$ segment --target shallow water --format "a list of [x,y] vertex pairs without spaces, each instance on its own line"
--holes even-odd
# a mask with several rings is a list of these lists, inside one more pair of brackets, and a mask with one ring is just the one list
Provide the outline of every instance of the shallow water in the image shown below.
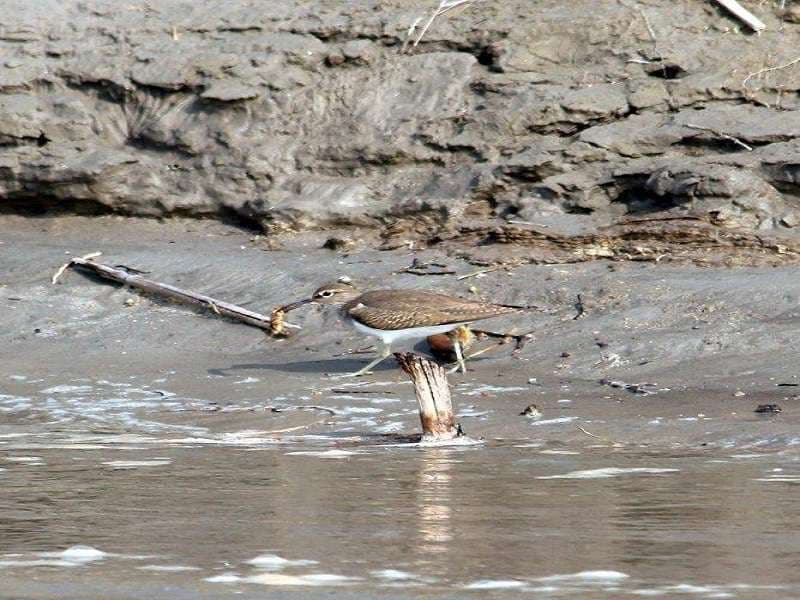
[[[497,433],[502,414],[513,414],[520,428],[507,438],[494,435],[452,447],[418,447],[387,435],[417,427],[410,387],[398,381],[372,382],[369,395],[360,386],[330,385],[318,396],[216,403],[172,393],[169,380],[142,382],[85,379],[58,383],[14,375],[0,399],[0,584],[14,598],[209,598],[299,594],[306,597],[510,597],[523,592],[548,597],[687,596],[701,598],[780,598],[800,596],[800,555],[798,551],[800,454],[787,444],[748,442],[694,446],[674,444],[616,443],[586,435],[576,438],[563,435],[575,418],[588,427],[601,427],[578,398],[566,404],[553,398],[547,419],[527,421],[487,394],[525,394],[527,387],[490,388],[460,383],[462,419],[471,431]],[[670,409],[659,399],[663,420],[692,428],[680,406]],[[641,426],[653,421],[643,403],[637,412]],[[291,409],[292,404],[332,407],[334,415],[314,408]],[[257,378],[239,385],[260,386]],[[618,435],[634,425],[620,425]]]

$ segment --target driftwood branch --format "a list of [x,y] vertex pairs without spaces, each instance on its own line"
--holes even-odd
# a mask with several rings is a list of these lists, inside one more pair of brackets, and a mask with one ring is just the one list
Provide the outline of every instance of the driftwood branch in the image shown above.
[[754,31],[759,32],[765,29],[766,25],[759,19],[735,0],[715,0],[718,4],[722,6],[734,16],[744,23]]
[[420,417],[423,431],[423,441],[436,441],[451,440],[461,435],[461,431],[455,420],[452,405],[450,391],[445,369],[429,360],[412,353],[395,353],[395,357],[401,368],[411,379],[415,389],[415,393],[419,406]]
[[176,301],[206,308],[218,315],[238,321],[267,331],[271,331],[271,321],[270,316],[257,313],[236,305],[201,294],[166,284],[154,281],[120,268],[112,267],[83,258],[76,258],[69,262],[69,267],[82,271],[89,272],[102,278],[120,283],[141,291],[170,299]]

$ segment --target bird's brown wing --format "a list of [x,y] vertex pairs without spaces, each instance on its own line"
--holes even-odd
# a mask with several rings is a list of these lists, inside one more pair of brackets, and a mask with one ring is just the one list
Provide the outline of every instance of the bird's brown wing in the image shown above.
[[474,321],[517,312],[514,308],[454,298],[445,295],[419,291],[405,290],[380,290],[372,292],[367,292],[345,306],[346,313],[357,322],[376,329],[393,330],[416,327],[466,323]]

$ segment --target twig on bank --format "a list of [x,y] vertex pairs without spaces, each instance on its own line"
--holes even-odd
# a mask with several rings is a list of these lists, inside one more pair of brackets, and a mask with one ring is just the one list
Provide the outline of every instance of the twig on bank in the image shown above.
[[572,320],[577,320],[581,318],[585,315],[585,306],[584,306],[581,294],[577,294],[576,302],[575,306],[577,313]]
[[[56,272],[51,279],[51,284],[55,285],[63,274],[73,263],[74,259],[73,259],[63,264]],[[87,261],[102,255],[102,252],[97,251],[80,257],[81,260]]]
[[602,441],[613,445],[614,446],[622,446],[623,444],[598,435],[592,433],[588,431],[584,428],[580,426],[577,426],[577,429],[588,436]]
[[765,73],[776,71],[788,68],[800,62],[800,57],[798,57],[784,64],[772,67],[767,67],[754,72],[747,75],[742,82],[742,86],[746,86],[748,81],[754,77],[756,77]]
[[[433,262],[421,262],[418,258],[414,258],[411,265],[394,272],[398,274],[406,273],[419,276],[438,275],[451,275],[456,274],[456,271],[448,268],[444,264]],[[435,267],[439,270],[431,270],[430,267]]]
[[715,0],[716,2],[749,27],[755,32],[759,32],[766,29],[766,25],[759,19],[749,11],[742,6],[737,0]]
[[[433,11],[413,43],[412,46],[417,47],[437,17],[441,16],[460,6],[465,6],[482,0],[440,0],[439,6]],[[418,17],[409,28],[407,32],[408,38],[401,48],[401,52],[405,51],[409,40],[422,18]]]
[[400,51],[401,53],[405,53],[406,50],[415,30],[416,30],[417,26],[422,19],[422,17],[417,17],[412,23],[409,27],[406,33],[406,38],[404,41]]
[[643,9],[639,9],[639,13],[640,13],[643,19],[649,35],[653,43],[657,46],[658,42],[656,35],[646,14]]
[[66,266],[62,266],[53,278],[54,283],[66,268],[74,268],[91,273],[104,279],[123,284],[137,290],[176,301],[206,308],[220,316],[232,319],[267,331],[271,331],[271,321],[270,317],[233,304],[215,299],[208,296],[145,278],[127,271],[91,261],[90,258],[99,256],[100,252],[84,257],[72,259]]
[[330,408],[316,405],[290,405],[292,406],[278,407],[273,407],[271,412],[278,413],[284,412],[290,410],[316,410],[326,412],[333,416],[337,415],[336,411]]
[[457,277],[457,280],[463,280],[482,275],[488,273],[507,268],[510,266],[507,265],[497,265],[479,270]]
[[741,140],[733,136],[723,133],[712,128],[691,124],[686,124],[685,127],[696,130],[709,132],[717,136],[728,140],[733,142],[748,151],[753,151],[753,147],[749,145]]
[[602,440],[607,441],[606,439],[602,437],[592,433],[580,426],[576,427],[583,433],[591,437]]

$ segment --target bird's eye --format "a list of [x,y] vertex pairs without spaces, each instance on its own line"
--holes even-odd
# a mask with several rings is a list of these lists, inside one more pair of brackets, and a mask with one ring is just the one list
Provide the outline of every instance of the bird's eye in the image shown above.
[[323,297],[331,297],[333,294],[333,292],[329,290],[325,290],[327,291],[323,291],[319,294]]

